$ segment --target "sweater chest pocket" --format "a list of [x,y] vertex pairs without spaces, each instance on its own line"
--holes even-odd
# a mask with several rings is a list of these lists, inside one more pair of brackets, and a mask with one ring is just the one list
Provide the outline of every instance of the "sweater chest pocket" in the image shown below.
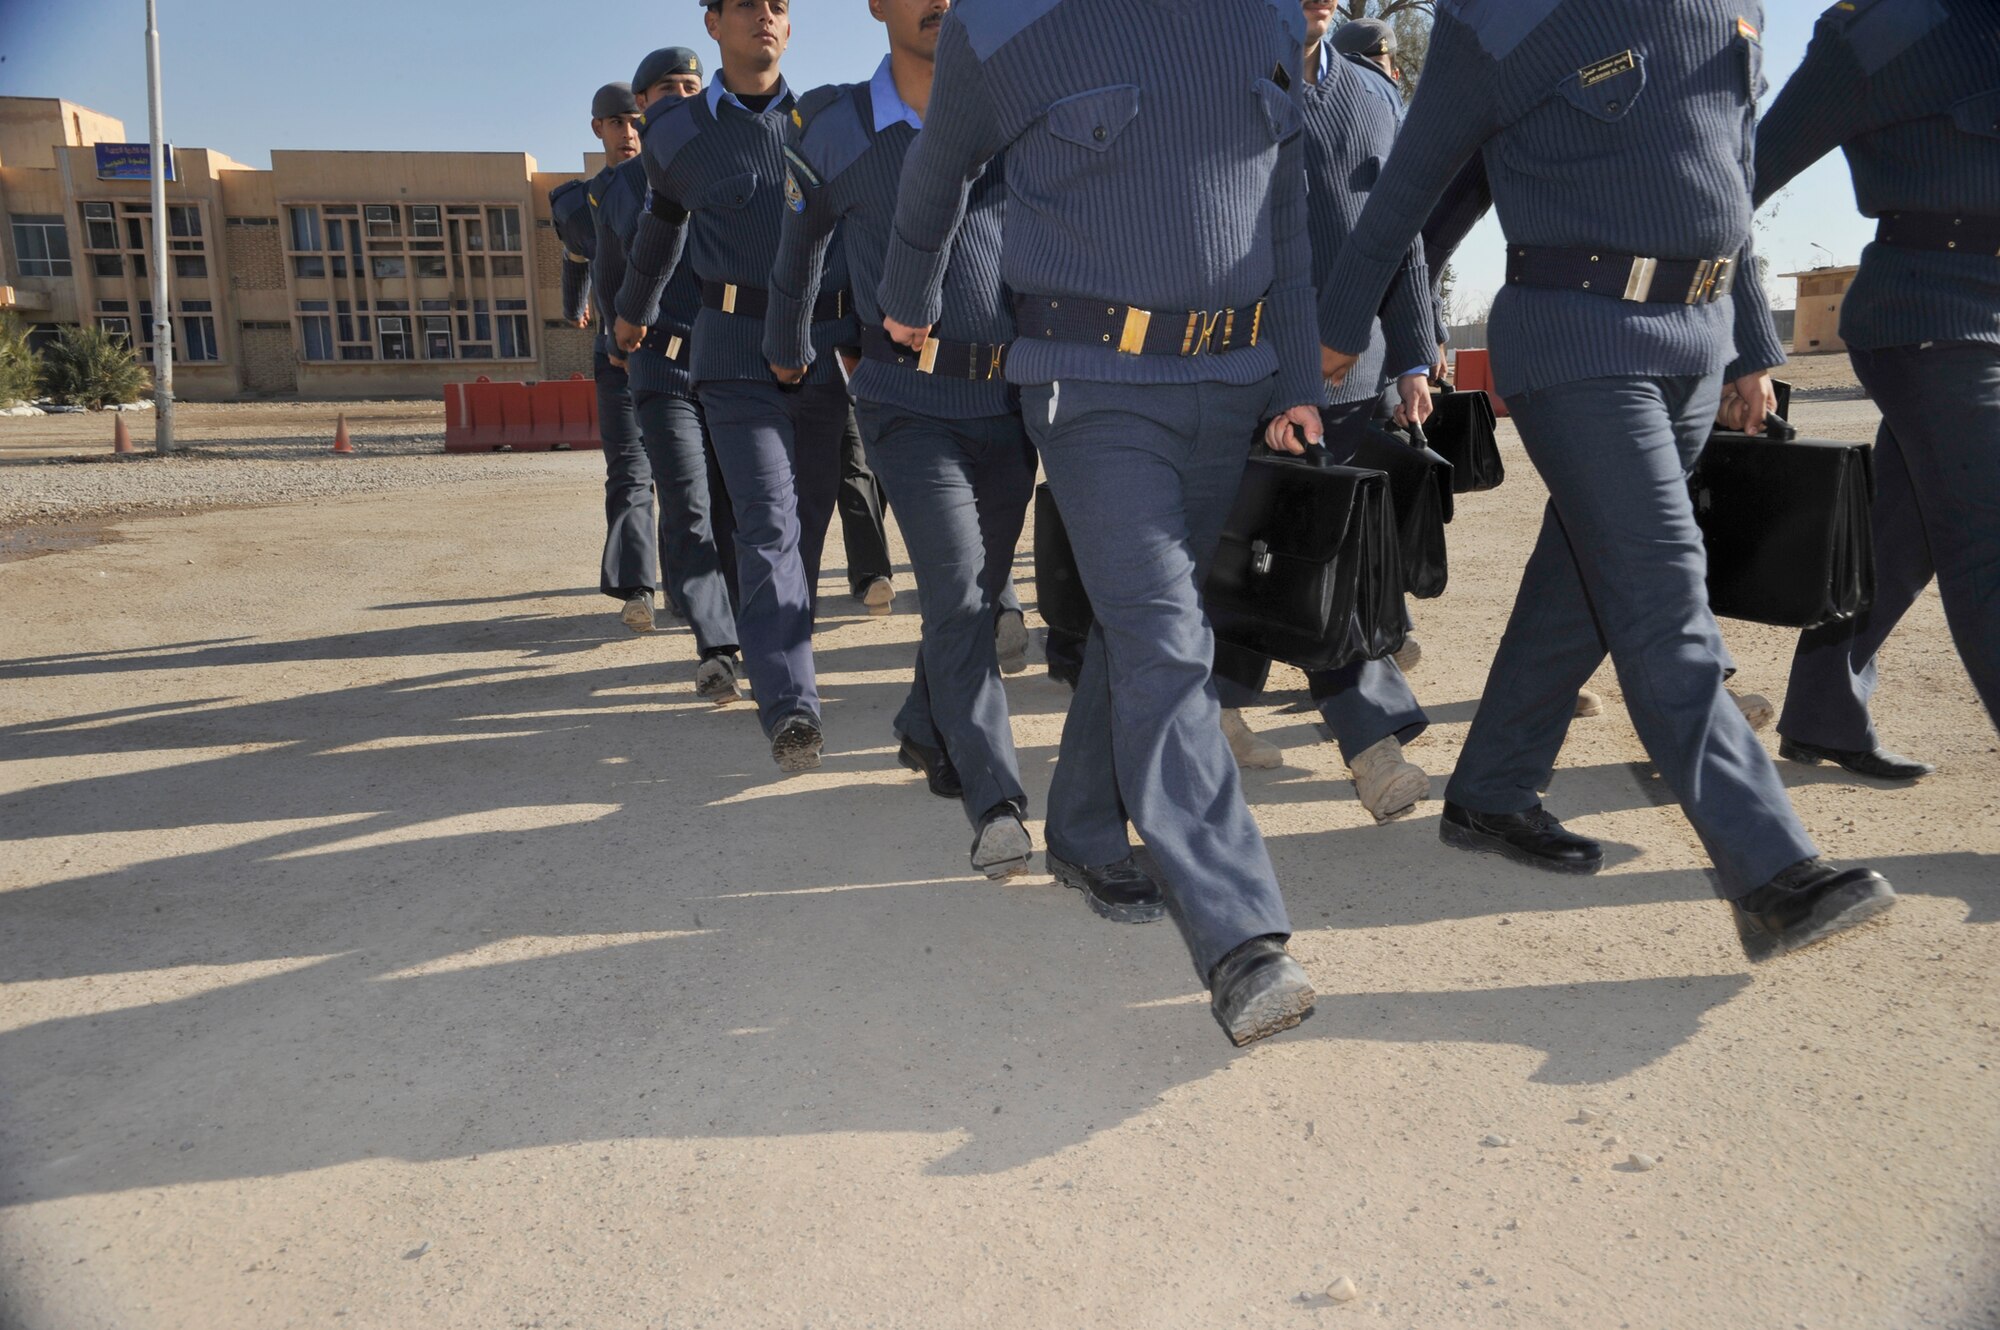
[[1071,96],[1051,105],[1045,114],[1045,129],[1051,137],[1097,154],[1107,153],[1139,113],[1140,89],[1135,85],[1115,85]]
[[[1745,90],[1748,98],[1753,103],[1762,99],[1770,89],[1763,72],[1763,52],[1760,40],[1740,32],[1733,43],[1736,49],[1734,53],[1742,70]],[[1739,26],[1746,22],[1739,19]]]
[[747,172],[716,182],[704,189],[695,201],[695,208],[703,210],[736,211],[748,206],[756,194],[760,178],[756,172]]
[[1962,132],[1980,137],[2000,139],[2000,87],[1959,102],[1953,106],[1951,114],[1955,124]]
[[1275,143],[1284,144],[1302,131],[1304,117],[1299,107],[1288,92],[1269,79],[1259,79],[1253,85],[1252,91],[1257,100],[1264,121]]
[[1584,66],[1558,84],[1557,93],[1575,108],[1600,121],[1610,123],[1622,119],[1642,94],[1646,80],[1644,54],[1629,49]]

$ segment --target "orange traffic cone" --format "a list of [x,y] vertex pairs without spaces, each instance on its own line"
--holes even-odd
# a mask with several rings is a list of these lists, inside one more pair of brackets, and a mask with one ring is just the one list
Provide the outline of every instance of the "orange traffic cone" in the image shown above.
[[134,449],[128,427],[123,413],[117,414],[114,432],[114,453],[121,455],[134,454]]
[[350,441],[347,423],[343,411],[338,418],[336,435],[331,448],[332,453],[342,455],[355,455],[355,450]]

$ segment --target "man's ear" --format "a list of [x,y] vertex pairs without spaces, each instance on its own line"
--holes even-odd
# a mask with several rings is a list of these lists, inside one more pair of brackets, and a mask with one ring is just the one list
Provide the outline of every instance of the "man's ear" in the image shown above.
[[704,22],[707,33],[711,39],[719,41],[719,8],[709,5],[704,12]]

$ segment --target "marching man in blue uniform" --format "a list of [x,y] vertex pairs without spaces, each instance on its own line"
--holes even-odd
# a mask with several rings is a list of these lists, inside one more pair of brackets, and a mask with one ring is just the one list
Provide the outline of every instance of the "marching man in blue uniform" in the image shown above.
[[974,830],[971,866],[996,879],[1025,870],[1032,844],[994,636],[1035,477],[1035,456],[1002,369],[1013,326],[1000,279],[1003,170],[995,157],[973,185],[944,276],[940,315],[920,354],[884,334],[875,290],[890,243],[903,160],[923,127],[933,85],[935,50],[950,0],[870,0],[870,10],[886,27],[891,50],[869,82],[818,89],[802,98],[786,189],[792,208],[770,284],[764,347],[780,382],[797,382],[813,359],[811,317],[834,228],[841,227],[862,326],[861,357],[851,383],[870,460],[898,513],[917,579],[923,629],[914,686],[895,724],[903,764],[926,775],[934,793],[960,799]]
[[1840,331],[1862,385],[1884,414],[1874,452],[1877,489],[1872,513],[1877,576],[1874,606],[1855,619],[1802,634],[1779,724],[1781,757],[1807,763],[1829,761],[1864,776],[1907,781],[1930,773],[1931,765],[1882,750],[1869,713],[1878,649],[1935,574],[1955,644],[1990,717],[2000,717],[2000,9],[1990,0],[1850,0],[1824,12],[1805,57],[1760,124],[1757,142],[1759,204],[1836,146],[1846,153],[1861,211],[1879,224],[1841,308]]
[[[606,468],[606,535],[600,566],[600,591],[622,603],[621,621],[636,634],[654,631],[654,595],[660,586],[659,544],[654,515],[651,476],[624,366],[614,363],[609,306],[599,308],[593,358],[600,435]],[[550,193],[552,220],[564,247],[563,293],[565,318],[580,327],[589,325],[593,264],[597,257],[596,207],[620,164],[635,157],[639,151],[638,108],[631,86],[622,82],[604,85],[593,97],[591,127],[605,149],[606,165],[589,182],[569,181]]]
[[[1334,8],[1323,0],[1306,0],[1302,7],[1305,29],[1303,110],[1313,276],[1320,289],[1394,143],[1400,120],[1372,85],[1393,89],[1377,67],[1335,57],[1326,37]],[[1359,800],[1379,823],[1409,813],[1430,788],[1427,773],[1403,756],[1402,744],[1420,736],[1430,723],[1394,658],[1313,673],[1308,679],[1310,692],[1352,773]],[[1406,261],[1390,284],[1380,316],[1371,327],[1368,350],[1340,387],[1328,385],[1321,413],[1329,438],[1364,429],[1377,412],[1385,369],[1393,366],[1398,418],[1421,421],[1429,415],[1428,371],[1435,352],[1435,313],[1421,243],[1413,243]],[[1226,644],[1217,645],[1217,689],[1232,750],[1242,766],[1276,767],[1282,760],[1281,750],[1249,729],[1240,712],[1264,689],[1270,661]]]
[[[680,608],[695,636],[698,659],[694,682],[697,694],[720,705],[741,700],[736,670],[737,637],[726,560],[734,561],[733,524],[721,486],[711,487],[711,465],[702,416],[688,373],[698,293],[687,265],[679,265],[663,297],[660,316],[637,349],[611,356],[624,370],[658,503],[658,545],[662,573],[671,602]],[[597,240],[594,279],[601,309],[612,309],[626,269],[625,254],[642,216],[647,185],[644,164],[635,157],[616,166],[596,201]],[[668,47],[647,54],[634,76],[635,100],[642,113],[702,92],[699,56],[684,47]]]
[[1754,109],[1761,83],[1761,5],[1702,0],[1440,0],[1423,82],[1395,151],[1328,280],[1325,370],[1344,375],[1364,348],[1381,296],[1455,173],[1478,151],[1507,238],[1508,278],[1491,314],[1494,375],[1552,499],[1448,795],[1440,834],[1446,843],[1561,872],[1596,872],[1604,858],[1599,843],[1567,831],[1541,805],[1581,687],[1609,650],[1638,734],[1711,855],[1747,955],[1759,960],[1808,945],[1887,910],[1895,893],[1877,872],[1826,864],[1798,820],[1769,758],[1724,686],[1727,657],[1706,599],[1706,560],[1685,479],[1715,419],[1726,380],[1755,430],[1774,401],[1766,370],[1783,360],[1749,243]]
[[644,119],[642,156],[652,193],[636,230],[618,300],[616,338],[621,350],[634,351],[658,316],[662,291],[683,250],[701,289],[701,306],[694,325],[692,377],[734,510],[740,598],[737,622],[747,672],[774,761],[792,773],[819,766],[823,735],[812,647],[813,617],[820,559],[840,479],[840,441],[850,402],[831,347],[852,337],[844,263],[828,275],[810,321],[815,362],[799,385],[780,384],[761,351],[768,285],[787,209],[785,143],[796,109],[779,64],[791,34],[788,0],[707,0],[704,19],[723,61],[705,92]]
[[1198,596],[1259,426],[1287,452],[1321,436],[1299,94],[1303,29],[1296,0],[966,0],[945,19],[924,128],[907,154],[879,303],[889,336],[920,355],[943,312],[952,246],[984,164],[1005,150],[1002,273],[1015,302],[1016,339],[1006,359],[1097,617],[1066,724],[1046,822],[1051,869],[1115,918],[1158,916],[1158,895],[1136,866],[1118,807],[1128,810],[1160,871],[1218,1022],[1239,1046],[1292,1026],[1311,1012],[1313,987],[1284,947],[1291,931],[1270,858],[1244,800],[1210,680],[1214,641]]

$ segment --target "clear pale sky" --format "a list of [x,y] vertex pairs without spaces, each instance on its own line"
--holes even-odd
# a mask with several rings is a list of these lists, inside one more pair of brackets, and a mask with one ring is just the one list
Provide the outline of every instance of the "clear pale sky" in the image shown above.
[[[250,166],[267,167],[272,148],[526,151],[546,170],[579,169],[588,137],[589,94],[602,82],[629,78],[640,57],[655,46],[688,45],[712,58],[696,0],[650,0],[622,6],[551,0],[359,0],[314,4],[290,0],[160,0],[167,136],[178,145],[214,148]],[[124,120],[131,139],[147,137],[143,0],[0,0],[0,95],[64,97]],[[1759,244],[1775,272],[1856,260],[1873,227],[1856,215],[1844,162],[1836,153],[1803,176],[1760,217]],[[879,60],[884,41],[863,0],[796,0],[787,76],[796,89],[865,77]],[[1765,26],[1766,72],[1775,90],[1796,65],[1825,0],[1767,0]],[[1489,218],[1459,254],[1459,290],[1488,294],[1501,283],[1500,232]],[[606,40],[610,17],[622,13],[629,39]],[[1790,306],[1792,282],[1775,281],[1777,304]]]

